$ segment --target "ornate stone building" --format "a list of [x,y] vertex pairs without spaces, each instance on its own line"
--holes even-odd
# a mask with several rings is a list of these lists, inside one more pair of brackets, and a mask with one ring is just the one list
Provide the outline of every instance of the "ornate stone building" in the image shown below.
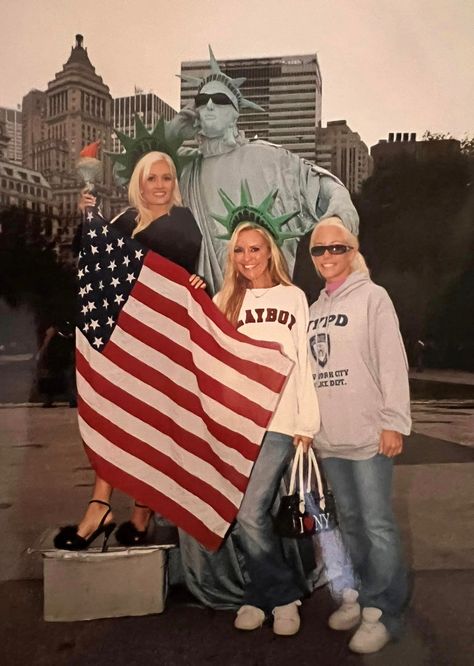
[[[108,87],[96,72],[83,45],[83,36],[78,34],[68,60],[47,87],[45,93],[34,89],[23,98],[24,165],[41,172],[52,186],[53,193],[62,223],[62,244],[70,246],[79,220],[77,209],[78,192],[81,186],[75,168],[81,149],[90,142],[101,139],[103,149],[110,149],[111,136],[112,98]],[[111,170],[109,166],[105,170],[102,192],[107,212],[111,184]]]

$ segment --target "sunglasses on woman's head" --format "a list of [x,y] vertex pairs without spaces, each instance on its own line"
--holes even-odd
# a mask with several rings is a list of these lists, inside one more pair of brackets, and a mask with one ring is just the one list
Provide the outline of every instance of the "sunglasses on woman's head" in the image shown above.
[[211,99],[214,104],[219,105],[231,105],[235,106],[231,99],[223,93],[213,93],[209,94],[205,93],[198,93],[195,98],[195,106],[199,107],[207,105],[208,101]]
[[320,245],[312,246],[310,250],[311,255],[319,257],[324,255],[327,250],[329,254],[334,255],[340,255],[345,253],[353,249],[351,246],[340,244],[333,244],[329,245]]

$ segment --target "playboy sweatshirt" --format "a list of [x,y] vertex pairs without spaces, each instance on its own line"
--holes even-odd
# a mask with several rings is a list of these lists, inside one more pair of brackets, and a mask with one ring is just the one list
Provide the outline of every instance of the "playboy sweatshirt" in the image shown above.
[[[267,430],[282,433],[292,437],[296,434],[312,437],[319,430],[319,410],[313,382],[306,337],[306,332],[308,321],[308,306],[304,292],[295,286],[278,285],[270,288],[247,289],[237,323],[237,330],[253,339],[280,343],[283,353],[293,361],[294,365]],[[219,294],[213,299],[218,302]]]
[[381,430],[394,430],[406,435],[410,433],[411,426],[407,360],[396,314],[392,302],[385,289],[373,283],[366,274],[355,271],[330,295],[323,289],[318,299],[311,307],[307,334],[314,380],[321,414],[321,429],[315,440],[317,449],[322,457],[337,457],[355,460],[367,459],[377,453]]

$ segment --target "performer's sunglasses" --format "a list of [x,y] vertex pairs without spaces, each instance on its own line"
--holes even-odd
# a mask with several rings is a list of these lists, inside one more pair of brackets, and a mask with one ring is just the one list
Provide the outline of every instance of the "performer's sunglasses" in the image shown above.
[[323,256],[327,250],[331,255],[340,255],[345,253],[353,249],[351,246],[340,244],[332,244],[330,245],[320,245],[312,246],[310,250],[311,255],[318,257]]
[[211,99],[215,105],[230,105],[235,106],[231,99],[223,93],[213,93],[209,94],[205,93],[198,93],[195,98],[195,106],[199,107],[207,105],[208,101]]

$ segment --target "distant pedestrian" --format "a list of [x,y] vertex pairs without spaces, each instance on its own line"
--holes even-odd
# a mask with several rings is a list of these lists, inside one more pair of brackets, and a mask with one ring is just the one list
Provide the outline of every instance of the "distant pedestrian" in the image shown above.
[[418,338],[416,345],[416,366],[417,372],[422,373],[424,370],[424,360],[426,349],[426,345],[424,341]]
[[75,352],[74,327],[70,321],[62,321],[47,328],[42,344],[37,354],[38,366],[38,388],[44,399],[43,407],[53,407],[55,400],[65,395],[71,407],[76,407],[75,370],[74,356]]
[[329,617],[329,625],[332,629],[347,630],[360,625],[348,646],[356,653],[375,653],[400,632],[403,611],[408,599],[407,572],[402,559],[400,540],[391,505],[393,457],[402,452],[404,435],[408,435],[411,427],[407,362],[394,307],[386,291],[372,282],[357,240],[337,218],[329,218],[317,224],[311,236],[310,251],[317,272],[327,283],[310,310],[308,340],[312,354],[312,363],[321,416],[321,429],[315,440],[327,477],[335,495],[342,534],[351,556],[360,587],[344,591],[342,606]]

